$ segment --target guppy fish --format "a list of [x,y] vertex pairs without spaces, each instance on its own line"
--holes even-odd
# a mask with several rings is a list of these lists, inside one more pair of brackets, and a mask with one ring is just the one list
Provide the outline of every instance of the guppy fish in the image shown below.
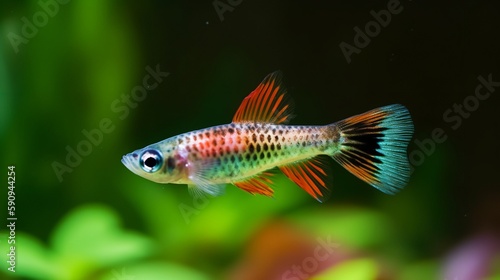
[[122,163],[135,174],[158,183],[186,184],[195,195],[203,194],[218,195],[222,193],[226,184],[232,184],[249,193],[273,196],[272,179],[276,167],[314,198],[321,202],[328,198],[333,183],[330,170],[332,158],[357,177],[385,193],[392,194],[404,187],[409,180],[410,168],[406,152],[407,147],[413,133],[413,125],[409,112],[404,106],[397,104],[379,108],[330,124],[321,126],[299,125],[285,125],[291,117],[292,109],[284,87],[281,83],[281,72],[277,71],[268,75],[255,90],[244,99],[233,118],[232,123],[189,132],[172,137],[123,156]]

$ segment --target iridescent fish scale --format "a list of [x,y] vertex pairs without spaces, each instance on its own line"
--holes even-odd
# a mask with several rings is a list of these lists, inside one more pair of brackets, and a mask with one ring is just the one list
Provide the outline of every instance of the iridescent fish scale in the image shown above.
[[230,178],[235,181],[254,175],[283,163],[288,163],[312,157],[331,146],[332,140],[326,132],[330,131],[330,127],[316,126],[293,126],[253,123],[246,123],[236,124],[231,124],[213,127],[184,134],[178,136],[177,141],[178,145],[183,145],[192,160],[212,160],[211,168],[205,175],[216,183],[222,180],[226,181]]

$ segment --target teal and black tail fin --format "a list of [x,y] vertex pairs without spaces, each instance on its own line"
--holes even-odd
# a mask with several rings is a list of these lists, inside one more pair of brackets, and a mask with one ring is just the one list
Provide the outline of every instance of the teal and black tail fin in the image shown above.
[[334,124],[339,131],[339,150],[333,155],[334,159],[350,172],[362,180],[383,192],[389,194],[393,194],[400,190],[408,183],[410,174],[410,167],[407,154],[408,143],[412,137],[414,129],[410,114],[404,106],[396,104],[375,109],[362,114],[351,117]]

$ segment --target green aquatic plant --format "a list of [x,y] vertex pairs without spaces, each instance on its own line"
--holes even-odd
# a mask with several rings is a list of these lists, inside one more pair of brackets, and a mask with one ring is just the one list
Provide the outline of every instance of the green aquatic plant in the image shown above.
[[[106,279],[111,280],[140,279],[196,279],[203,280],[208,278],[197,272],[178,264],[149,260],[157,252],[154,241],[144,235],[122,228],[118,214],[105,206],[89,204],[74,210],[61,220],[50,235],[48,247],[31,235],[19,232],[17,238],[17,255],[19,256],[16,271],[6,275],[34,279],[51,279],[55,280],[84,279]],[[2,272],[9,271],[2,269]]]

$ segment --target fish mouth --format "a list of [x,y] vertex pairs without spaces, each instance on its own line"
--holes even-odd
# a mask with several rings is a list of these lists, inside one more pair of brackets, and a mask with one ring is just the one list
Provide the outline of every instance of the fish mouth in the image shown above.
[[122,164],[126,166],[127,168],[129,163],[128,161],[128,157],[125,155],[124,155],[121,160]]
[[122,164],[128,169],[129,169],[129,170],[134,172],[134,168],[135,170],[133,163],[132,163],[129,155],[124,155],[121,160]]
[[136,159],[137,158],[137,154],[135,153],[131,153],[123,156],[121,160],[122,164],[130,171],[137,175],[142,176],[140,177],[144,176],[142,173],[142,169],[140,168]]

